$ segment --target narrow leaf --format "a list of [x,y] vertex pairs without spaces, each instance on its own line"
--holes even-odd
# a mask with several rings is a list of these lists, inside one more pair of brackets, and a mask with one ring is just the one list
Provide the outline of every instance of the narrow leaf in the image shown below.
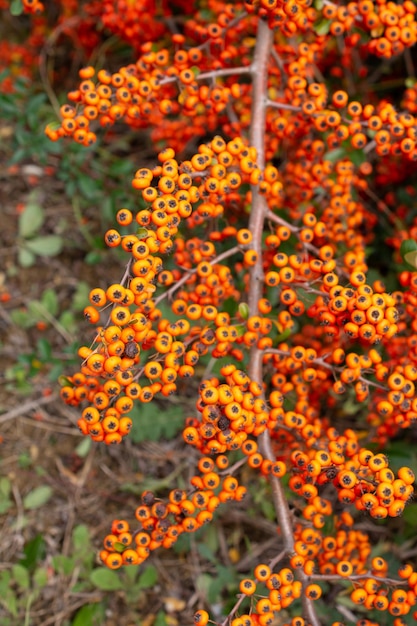
[[63,245],[63,240],[61,236],[55,235],[46,235],[44,236],[40,236],[33,239],[27,241],[26,245],[29,250],[34,253],[41,256],[54,256],[60,253],[62,249]]
[[400,252],[403,259],[413,270],[417,270],[417,241],[410,239],[403,241],[400,248]]
[[115,571],[102,567],[97,568],[91,572],[90,577],[91,582],[99,589],[106,591],[110,591],[119,590],[123,588],[122,583]]
[[37,202],[29,202],[22,213],[19,220],[19,233],[21,237],[28,238],[36,234],[43,223],[44,219],[44,210]]
[[138,588],[145,589],[150,588],[154,586],[158,579],[158,574],[156,568],[151,565],[146,568],[142,574],[139,579],[139,583]]
[[25,248],[19,248],[18,253],[18,261],[20,266],[23,267],[31,267],[34,263],[35,261],[35,257],[33,253]]
[[28,571],[25,567],[19,564],[15,564],[12,568],[13,577],[15,581],[21,589],[28,589],[30,585],[30,579]]
[[53,491],[51,487],[47,485],[43,485],[34,489],[27,494],[23,500],[23,504],[25,509],[34,509],[38,508],[42,506],[48,502],[52,495]]
[[12,0],[9,10],[10,10],[11,15],[16,16],[20,16],[23,12],[23,8],[22,1],[20,0]]

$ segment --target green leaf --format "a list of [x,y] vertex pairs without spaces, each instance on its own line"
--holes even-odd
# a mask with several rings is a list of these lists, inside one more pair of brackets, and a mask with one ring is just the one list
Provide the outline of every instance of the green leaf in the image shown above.
[[35,571],[33,575],[33,582],[35,587],[38,588],[42,588],[46,586],[48,582],[48,572],[46,568],[42,567],[38,567]]
[[133,175],[134,168],[132,162],[127,159],[116,159],[110,166],[108,170],[109,175],[116,177],[123,177]]
[[31,466],[32,464],[32,460],[30,456],[31,455],[26,452],[22,452],[18,457],[18,461],[19,467],[25,469]]
[[92,441],[90,438],[84,437],[78,446],[76,447],[75,452],[80,458],[85,458],[90,450],[91,449]]
[[92,571],[90,575],[90,581],[99,589],[106,591],[113,591],[122,589],[123,585],[119,577],[115,571],[108,569],[104,567],[100,567]]
[[74,387],[74,383],[67,377],[65,375],[61,375],[58,379],[58,382],[61,387],[66,386]]
[[[39,125],[40,122],[39,117],[39,110],[41,106],[45,103],[46,97],[44,93],[38,93],[38,94],[31,96],[25,107],[25,112],[28,123],[31,129],[36,129]],[[43,142],[46,137],[44,135],[40,135]]]
[[27,149],[23,147],[20,147],[15,150],[13,155],[9,162],[11,165],[19,163],[24,159],[26,158],[27,154]]
[[85,551],[88,546],[89,547],[90,543],[90,539],[88,527],[84,524],[78,524],[74,529],[72,539],[74,548],[76,552]]
[[55,290],[50,288],[44,291],[41,298],[42,303],[45,308],[51,315],[56,316],[58,312],[59,308],[58,298]]
[[207,560],[212,562],[216,564],[217,560],[211,549],[206,545],[203,543],[198,543],[197,546],[198,551],[201,556]]
[[5,609],[15,617],[17,617],[18,612],[17,603],[17,599],[14,593],[10,590],[8,590],[5,596],[0,596],[0,602]]
[[152,402],[148,404],[142,404],[140,407],[136,405],[130,413],[130,417],[134,421],[130,435],[134,443],[145,441],[157,441],[162,438],[171,439],[180,429],[183,425],[183,410],[178,406],[173,406],[161,411],[155,410],[155,406]]
[[33,325],[33,322],[29,315],[28,310],[15,309],[10,312],[10,316],[14,323],[15,324],[23,328],[28,328]]
[[11,582],[11,573],[9,570],[5,570],[1,572],[0,573],[0,597],[5,595]]
[[40,236],[30,240],[26,241],[26,247],[32,252],[38,255],[43,256],[54,256],[60,253],[62,249],[63,245],[63,240],[61,236],[57,235],[46,235],[44,236]]
[[71,309],[76,312],[81,311],[88,305],[89,301],[88,295],[89,297],[90,288],[86,282],[82,281],[77,284],[76,290],[72,298],[72,304]]
[[42,338],[37,340],[37,355],[39,359],[45,362],[50,362],[52,358],[52,348],[50,342],[46,339]]
[[23,500],[23,504],[25,509],[34,509],[39,508],[45,504],[49,501],[53,493],[53,491],[51,487],[47,485],[41,485],[28,493]]
[[97,196],[97,194],[100,190],[100,182],[86,175],[80,175],[77,181],[79,190],[84,197],[89,200],[94,200]]
[[317,35],[322,36],[326,35],[329,33],[331,21],[327,19],[321,19],[314,27],[314,29]]
[[13,501],[10,499],[1,497],[0,500],[0,515],[2,515],[8,511],[13,505]]
[[91,250],[93,251],[88,252],[86,256],[85,257],[85,262],[89,265],[95,265],[101,262],[103,257],[102,253],[99,251]]
[[358,167],[364,163],[367,159],[367,153],[362,150],[353,150],[349,155],[350,159],[354,165]]
[[0,498],[5,497],[9,497],[9,496],[11,492],[11,481],[6,477],[1,477],[0,480]]
[[23,248],[19,247],[18,252],[18,261],[20,266],[23,267],[29,267],[33,266],[35,262],[35,258],[34,254],[25,248]]
[[75,617],[70,626],[97,626],[103,623],[103,618],[104,618],[102,605],[97,603],[85,605],[77,612]]
[[20,217],[18,228],[20,237],[29,238],[36,234],[44,222],[44,210],[36,201],[29,201]]
[[148,236],[149,230],[144,227],[139,227],[136,232],[137,237],[140,239],[146,238]]
[[23,12],[23,5],[21,0],[12,0],[9,10],[10,10],[11,15],[16,16],[20,16]]
[[142,589],[146,589],[151,588],[155,585],[158,579],[158,574],[156,568],[152,565],[148,565],[139,578],[138,588]]
[[242,319],[247,320],[249,316],[249,308],[247,303],[242,302],[240,303],[239,304],[238,309],[239,313],[242,318]]
[[66,330],[71,333],[76,331],[76,325],[73,312],[69,310],[65,310],[59,318],[60,323],[65,329]]
[[40,301],[36,300],[31,300],[28,304],[28,311],[30,319],[34,322],[36,322],[42,319],[44,319],[44,311],[43,306]]
[[60,574],[68,576],[73,572],[75,565],[75,559],[65,555],[59,554],[52,557],[52,563],[55,570]]
[[153,626],[167,626],[168,623],[166,617],[165,613],[163,611],[159,611],[153,624]]
[[137,579],[139,571],[141,567],[140,565],[131,565],[128,567],[124,568],[123,573],[129,587],[133,585],[134,581]]
[[345,156],[346,152],[345,148],[339,147],[325,153],[324,158],[324,160],[330,161],[330,162],[334,163],[340,160],[341,158]]
[[197,578],[195,582],[196,588],[203,596],[207,596],[207,594],[212,582],[212,576],[206,573],[202,573],[197,576]]
[[400,252],[403,259],[406,264],[415,271],[417,268],[417,241],[410,239],[403,241],[400,248]]
[[20,564],[29,569],[35,566],[37,562],[43,558],[45,553],[45,542],[42,535],[38,534],[30,541],[26,544],[23,551],[25,555],[19,562]]
[[30,585],[30,579],[28,570],[20,564],[15,564],[12,568],[12,575],[15,581],[21,589],[28,589]]

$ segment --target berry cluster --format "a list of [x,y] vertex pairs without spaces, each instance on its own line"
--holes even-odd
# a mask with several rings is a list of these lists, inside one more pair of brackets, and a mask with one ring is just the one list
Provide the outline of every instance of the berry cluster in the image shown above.
[[198,463],[198,473],[190,479],[191,488],[188,492],[180,489],[172,489],[165,500],[158,498],[150,491],[143,492],[140,504],[134,513],[140,528],[132,533],[126,520],[114,520],[111,529],[111,533],[104,538],[104,548],[100,554],[101,560],[112,569],[116,569],[123,565],[135,565],[144,562],[152,551],[160,547],[171,548],[182,534],[195,532],[213,519],[213,514],[220,504],[231,501],[240,501],[245,497],[246,489],[234,476],[220,476],[228,469],[228,458],[220,454],[215,461],[210,457],[201,457]]

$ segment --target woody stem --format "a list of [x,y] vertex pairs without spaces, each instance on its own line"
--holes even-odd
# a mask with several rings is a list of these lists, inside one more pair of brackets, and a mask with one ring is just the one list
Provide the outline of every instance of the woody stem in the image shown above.
[[[258,166],[262,171],[265,166],[265,141],[268,74],[268,64],[273,45],[273,32],[263,20],[259,20],[257,36],[252,67],[252,103],[250,137],[250,144],[256,148]],[[257,259],[255,265],[251,268],[248,299],[249,316],[258,315],[258,303],[263,293],[262,237],[265,219],[268,215],[268,206],[264,196],[260,194],[258,185],[251,185],[252,203],[251,213],[249,221],[249,229],[253,236],[252,248],[257,252]],[[282,483],[277,477],[270,476],[273,502],[285,550],[288,555],[294,553],[294,534],[289,506]],[[263,381],[262,362],[262,351],[255,346],[251,350],[248,372],[251,379],[262,385]],[[262,455],[268,460],[275,461],[275,457],[272,447],[269,433],[267,430],[259,436],[259,444]],[[303,596],[303,609],[305,617],[312,626],[320,626],[320,622],[316,614],[313,602]],[[299,575],[304,588],[309,578],[302,571]]]

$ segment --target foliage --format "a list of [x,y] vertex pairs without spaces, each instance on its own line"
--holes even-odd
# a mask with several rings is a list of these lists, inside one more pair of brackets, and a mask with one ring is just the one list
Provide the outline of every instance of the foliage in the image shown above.
[[[134,583],[136,569],[161,547],[170,549],[211,525],[219,507],[235,507],[251,494],[258,516],[279,526],[272,552],[236,581],[236,568],[224,566],[199,542],[200,553],[216,570],[199,576],[195,586],[207,603],[193,615],[196,625],[269,626],[277,619],[286,626],[354,623],[360,626],[391,623],[400,626],[416,620],[417,568],[405,549],[413,508],[415,461],[410,445],[417,418],[417,303],[415,177],[417,154],[417,94],[411,50],[417,39],[416,5],[408,0],[401,3],[368,0],[312,3],[308,0],[256,0],[231,4],[210,0],[206,2],[125,3],[111,1],[73,3],[66,14],[69,28],[92,61],[79,70],[79,79],[59,109],[59,121],[47,124],[46,135],[66,159],[67,191],[104,205],[105,172],[112,173],[106,154],[94,149],[101,134],[109,146],[116,146],[119,136],[148,132],[158,154],[151,163],[138,160],[135,173],[121,158],[112,171],[131,180],[135,201],[115,197],[117,226],[106,229],[104,242],[126,260],[119,282],[92,288],[83,315],[96,329],[78,352],[81,362],[78,370],[62,379],[61,399],[80,409],[79,430],[93,442],[117,445],[131,432],[134,441],[174,436],[180,412],[171,410],[169,427],[158,416],[168,397],[194,395],[195,406],[183,416],[182,434],[193,468],[189,483],[169,489],[164,482],[143,491],[135,511],[137,530],[126,519],[114,519],[99,556],[105,567],[94,570],[89,580],[102,589],[146,589],[157,581],[151,564]],[[40,250],[35,244],[44,214],[35,202],[20,218],[21,264],[30,265]],[[122,45],[102,68],[99,51],[105,47],[107,30],[131,49],[130,59]],[[10,9],[37,15],[46,29],[42,2],[25,0]],[[236,602],[218,598],[221,588],[237,596]],[[48,495],[43,491],[28,499],[32,507]],[[394,557],[390,555],[397,528],[402,529]],[[113,570],[129,566],[120,579]],[[6,96],[2,107],[12,113]]]

